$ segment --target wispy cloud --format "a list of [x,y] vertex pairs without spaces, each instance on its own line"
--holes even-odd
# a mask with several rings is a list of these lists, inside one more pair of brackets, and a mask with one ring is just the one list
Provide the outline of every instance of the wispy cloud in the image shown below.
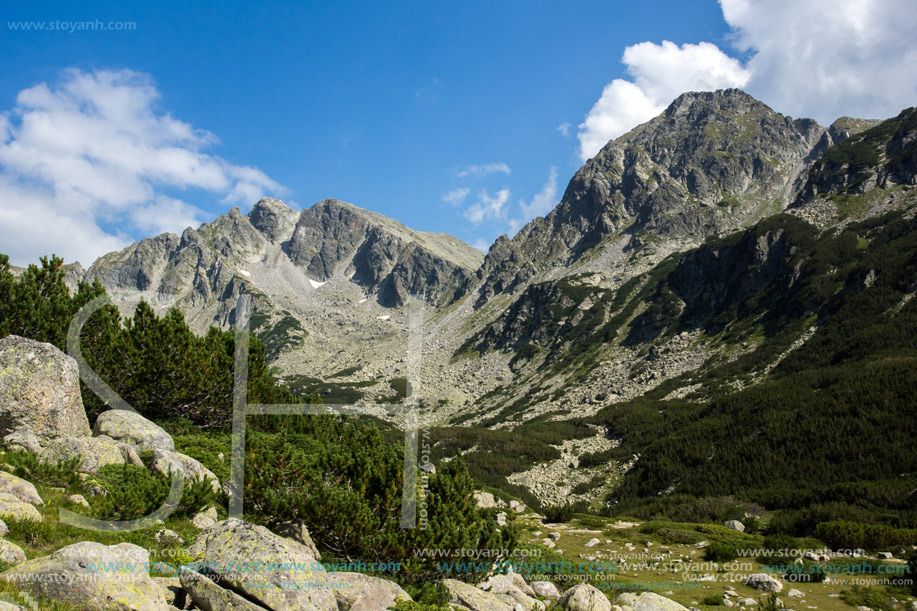
[[219,142],[215,135],[172,117],[157,108],[159,94],[150,76],[126,70],[84,72],[72,69],[62,72],[59,82],[40,84],[19,92],[13,111],[0,114],[0,243],[15,263],[28,263],[51,251],[87,265],[100,255],[128,244],[132,231],[180,231],[201,221],[204,214],[199,208],[168,195],[164,190],[199,189],[226,203],[249,205],[263,195],[283,193],[283,187],[257,168],[237,165],[203,151]]
[[504,220],[506,216],[504,206],[509,201],[511,194],[509,189],[503,188],[492,196],[483,188],[479,193],[476,202],[464,211],[464,217],[476,225],[486,220]]
[[558,125],[556,129],[565,137],[568,137],[570,134],[570,128],[572,127],[571,123],[565,121]]
[[462,187],[454,189],[442,196],[442,201],[457,206],[462,204],[470,193],[470,189]]
[[500,162],[481,165],[472,165],[460,170],[455,174],[459,177],[465,177],[474,176],[478,177],[498,173],[502,173],[507,175],[511,174],[511,169],[506,163]]

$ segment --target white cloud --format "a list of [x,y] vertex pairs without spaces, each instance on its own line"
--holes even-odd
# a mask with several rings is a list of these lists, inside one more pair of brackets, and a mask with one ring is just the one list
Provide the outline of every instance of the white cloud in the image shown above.
[[230,203],[251,204],[263,195],[283,192],[283,187],[256,168],[233,165],[222,158],[202,152],[219,141],[214,135],[157,110],[159,94],[150,76],[126,70],[85,72],[71,69],[63,72],[58,83],[42,83],[20,92],[13,110],[0,116],[0,226],[0,244],[16,264],[35,262],[39,255],[52,252],[88,265],[99,255],[126,245],[132,232],[180,231],[186,226],[199,224],[204,213],[196,207],[164,194],[163,189],[200,189]]
[[506,163],[502,162],[480,165],[471,165],[464,169],[457,172],[457,177],[480,176],[484,176],[496,173],[511,174],[511,169]]
[[500,220],[505,219],[506,213],[504,207],[509,199],[511,194],[509,189],[503,188],[497,192],[494,196],[490,196],[485,188],[480,191],[476,202],[464,211],[464,216],[475,225],[479,224],[485,220]]
[[461,205],[470,193],[470,189],[462,187],[454,189],[443,195],[441,199],[443,201],[456,206]]
[[558,186],[557,182],[558,174],[557,167],[553,166],[550,170],[549,178],[542,188],[541,191],[534,195],[531,202],[519,201],[519,205],[521,212],[521,217],[509,220],[511,232],[514,235],[524,224],[538,216],[544,216],[554,208],[558,202]]
[[826,125],[841,115],[880,118],[894,115],[917,99],[917,46],[913,43],[917,24],[917,15],[911,0],[719,0],[726,21],[733,29],[733,42],[737,49],[752,56],[743,66],[710,42],[679,46],[667,41],[659,45],[647,41],[626,48],[622,60],[630,77],[610,82],[579,128],[580,155],[584,160],[595,154],[605,143],[660,113],[676,96],[686,91],[742,87],[780,112],[798,117],[811,117]]
[[649,41],[626,47],[622,60],[632,80],[617,79],[606,85],[601,96],[579,127],[580,157],[585,160],[595,155],[606,143],[659,114],[676,97],[685,91],[702,90],[744,86],[750,74],[738,61],[728,56],[711,43],[677,45],[665,40],[660,46]]
[[752,74],[747,90],[783,113],[814,118],[824,125],[843,115],[878,118],[896,115],[902,108],[914,105],[917,94],[917,45],[914,41],[917,28],[917,12],[911,0],[734,0],[720,0],[725,19],[735,30],[735,45],[741,50],[755,53],[746,65]]
[[570,129],[572,126],[570,123],[565,121],[558,125],[556,129],[565,137],[568,137],[570,134]]

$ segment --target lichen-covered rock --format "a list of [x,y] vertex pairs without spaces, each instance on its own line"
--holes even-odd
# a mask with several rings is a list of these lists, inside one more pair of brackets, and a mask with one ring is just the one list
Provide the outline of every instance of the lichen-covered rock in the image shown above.
[[206,576],[194,571],[183,569],[180,575],[180,582],[182,587],[188,594],[201,611],[271,611],[261,606],[249,601],[230,590],[224,588]]
[[93,430],[94,435],[106,435],[117,441],[125,443],[135,447],[138,451],[160,449],[172,452],[175,448],[173,439],[166,431],[154,423],[135,412],[121,409],[113,409],[101,413],[95,423]]
[[219,492],[220,486],[218,479],[212,472],[196,460],[183,454],[160,449],[155,449],[153,455],[151,465],[152,469],[161,473],[167,477],[174,471],[181,473],[186,480],[195,480],[206,479],[210,481],[215,492]]
[[87,508],[90,508],[90,505],[83,495],[77,494],[72,494],[67,497],[68,501]]
[[743,583],[748,586],[760,591],[769,592],[781,592],[783,589],[783,583],[771,576],[765,573],[750,574],[744,579]]
[[536,595],[547,598],[551,600],[558,600],[561,596],[556,586],[552,582],[544,581],[536,581],[531,584],[531,586]]
[[4,471],[0,471],[0,492],[4,492],[12,494],[23,501],[35,505],[42,505],[43,501],[32,483]]
[[0,611],[29,611],[24,607],[17,605],[4,601],[0,601]]
[[272,529],[278,535],[292,539],[302,544],[312,551],[315,559],[321,560],[321,555],[313,541],[304,520],[293,520],[280,523]]
[[149,576],[149,553],[136,545],[125,543],[109,547],[95,542],[82,542],[67,546],[47,556],[27,561],[3,573],[0,577],[20,587],[30,586],[33,593],[84,608],[100,611],[168,611],[161,589]]
[[399,586],[391,581],[358,573],[344,572],[336,572],[330,575],[329,579],[340,584],[346,584],[346,587],[335,587],[334,592],[339,611],[382,611],[394,606],[399,599],[410,601],[411,597]]
[[8,526],[6,524],[3,520],[0,520],[0,537],[6,536],[8,534],[9,530]]
[[216,574],[226,583],[249,599],[268,608],[289,611],[338,611],[334,593],[324,585],[335,581],[314,558],[310,550],[298,542],[276,535],[265,528],[236,519],[230,519],[219,523],[202,532],[188,552],[192,559],[206,564],[209,573]]
[[41,441],[60,436],[89,436],[90,432],[87,416],[82,404],[77,363],[53,345],[11,335],[0,340],[0,435],[5,436],[22,427],[27,427]]
[[557,604],[558,608],[567,611],[611,611],[612,607],[607,597],[599,590],[587,584],[580,584],[564,592]]
[[203,530],[211,527],[217,523],[218,516],[215,508],[211,507],[206,510],[198,513],[191,520],[192,525],[201,530]]
[[17,545],[6,540],[0,540],[0,562],[3,562],[10,566],[16,565],[26,561],[26,556],[23,550]]
[[145,465],[134,447],[134,446],[119,441],[118,446],[125,463],[135,466],[144,467]]
[[39,439],[31,430],[26,427],[22,426],[3,437],[4,444],[8,450],[15,451],[27,451],[35,454],[39,454],[43,448]]
[[121,465],[125,462],[118,443],[106,435],[96,437],[60,437],[49,440],[39,456],[40,460],[55,464],[78,457],[82,459],[79,471],[85,473],[96,474],[100,468],[106,465]]
[[0,492],[0,518],[18,520],[30,520],[38,522],[42,521],[42,516],[32,504],[23,501],[11,493]]
[[441,581],[447,592],[447,602],[452,605],[457,605],[473,611],[514,611],[514,605],[504,600],[497,595],[489,592],[485,592],[469,584],[457,580],[448,579]]
[[629,608],[635,611],[688,611],[685,607],[671,600],[651,592],[644,592],[639,595],[628,593],[620,595],[616,601],[616,605],[626,609]]

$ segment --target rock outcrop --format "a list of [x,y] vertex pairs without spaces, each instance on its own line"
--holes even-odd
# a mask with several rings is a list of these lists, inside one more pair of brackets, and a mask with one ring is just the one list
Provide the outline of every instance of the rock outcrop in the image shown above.
[[650,592],[645,592],[638,595],[629,593],[621,594],[614,603],[624,611],[688,611],[688,609],[682,605],[657,594]]
[[334,593],[322,585],[334,580],[315,559],[309,549],[299,543],[279,536],[262,527],[233,518],[219,523],[204,531],[187,551],[192,559],[206,564],[211,575],[219,578],[218,583],[223,583],[247,599],[270,609],[289,611],[338,611]]
[[612,607],[607,597],[599,590],[594,587],[587,584],[580,584],[565,591],[557,602],[558,607],[567,611],[611,611]]
[[178,472],[187,480],[198,480],[205,479],[211,482],[211,486],[217,493],[220,489],[220,484],[215,475],[198,461],[183,454],[159,449],[153,451],[151,466],[152,469],[168,477],[174,472]]
[[81,459],[78,469],[81,473],[97,474],[100,468],[106,465],[120,465],[126,463],[118,443],[110,437],[104,436],[97,437],[58,437],[48,441],[39,456],[39,460],[55,464],[77,458]]
[[115,440],[132,446],[138,451],[152,451],[158,449],[173,452],[175,448],[173,439],[166,431],[154,423],[135,412],[127,410],[116,410],[112,409],[101,413],[98,417],[93,428],[94,436],[105,435]]
[[4,573],[0,577],[20,587],[30,586],[33,593],[80,607],[102,611],[168,611],[161,589],[149,576],[149,552],[135,545],[127,543],[109,546],[94,542],[81,542],[60,549],[50,555],[24,562]]

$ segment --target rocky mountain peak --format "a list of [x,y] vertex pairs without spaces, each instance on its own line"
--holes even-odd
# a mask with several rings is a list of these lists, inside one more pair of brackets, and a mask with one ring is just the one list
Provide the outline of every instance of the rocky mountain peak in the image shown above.
[[698,243],[708,237],[741,228],[782,210],[795,198],[801,176],[814,159],[812,155],[826,131],[813,120],[788,118],[742,91],[731,89],[712,92],[689,92],[678,97],[661,115],[608,143],[573,176],[559,205],[545,217],[533,220],[512,239],[512,248],[504,245],[490,254],[480,302],[503,289],[515,287],[538,273],[573,264],[596,247],[626,238],[631,251],[651,243],[679,240],[684,243]]
[[248,219],[254,227],[272,242],[277,242],[289,239],[289,235],[298,218],[299,213],[286,205],[283,201],[273,198],[262,198],[252,208],[248,215]]

